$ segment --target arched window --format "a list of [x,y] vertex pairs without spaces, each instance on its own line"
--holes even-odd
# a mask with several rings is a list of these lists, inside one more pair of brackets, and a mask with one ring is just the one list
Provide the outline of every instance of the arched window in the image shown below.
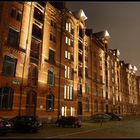
[[46,101],[46,110],[49,111],[54,111],[54,96],[51,92],[48,96],[47,94]]
[[12,109],[13,99],[13,89],[9,87],[4,87],[0,88],[0,110],[11,110]]

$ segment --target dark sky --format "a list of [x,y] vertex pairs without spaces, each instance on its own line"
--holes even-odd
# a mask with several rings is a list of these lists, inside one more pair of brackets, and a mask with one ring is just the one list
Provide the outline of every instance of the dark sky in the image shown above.
[[95,2],[89,1],[91,2],[77,1],[68,1],[70,2],[66,2],[66,6],[71,12],[83,9],[85,15],[89,18],[86,20],[86,24],[87,28],[92,28],[94,33],[95,32],[96,32],[104,30],[108,30],[108,31],[110,35],[109,44],[109,48],[112,49],[119,49],[120,53],[120,60],[124,60],[126,62],[124,63],[129,63],[134,66],[135,65],[138,69],[139,70],[135,73],[140,76],[140,2]]

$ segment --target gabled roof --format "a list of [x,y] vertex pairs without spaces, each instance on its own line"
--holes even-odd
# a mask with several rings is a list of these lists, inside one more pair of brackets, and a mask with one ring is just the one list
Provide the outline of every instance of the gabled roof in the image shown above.
[[109,39],[110,37],[110,36],[107,30],[103,30],[105,31],[102,31],[94,33],[94,35],[98,38],[104,38]]
[[73,12],[73,15],[78,19],[82,18],[84,20],[88,19],[87,18],[87,17],[82,9],[81,9],[78,11]]

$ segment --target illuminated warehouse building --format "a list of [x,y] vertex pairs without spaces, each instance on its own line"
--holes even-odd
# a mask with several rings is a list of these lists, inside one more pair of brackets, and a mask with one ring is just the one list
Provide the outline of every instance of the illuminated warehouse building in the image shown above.
[[81,9],[72,13],[65,7],[65,3],[45,2],[0,2],[0,51],[1,55],[0,62],[0,114],[3,116],[10,117],[18,115],[36,115],[43,119],[49,120],[55,120],[57,117],[66,115],[79,116],[83,118],[87,118],[94,114],[101,112],[116,112],[123,115],[135,114],[139,114],[139,78],[135,75],[136,67],[119,60],[119,50],[115,49],[113,50],[109,49],[108,44],[109,35],[107,31],[102,31],[94,34],[91,29],[86,29],[85,21],[87,18],[83,10]]

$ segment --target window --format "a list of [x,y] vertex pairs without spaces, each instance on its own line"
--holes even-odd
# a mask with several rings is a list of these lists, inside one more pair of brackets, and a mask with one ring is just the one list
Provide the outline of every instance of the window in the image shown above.
[[98,112],[98,102],[96,100],[94,103],[95,112]]
[[88,112],[89,110],[89,102],[88,98],[86,98],[85,105],[85,111]]
[[66,51],[65,52],[65,59],[66,57],[69,61],[70,59],[70,54],[71,56],[70,52]]
[[13,99],[13,89],[9,87],[4,87],[0,88],[0,110],[11,110],[12,109]]
[[19,32],[12,28],[9,28],[8,41],[8,43],[10,46],[11,47],[17,48],[18,46],[18,38]]
[[64,85],[64,99],[71,100],[73,99],[73,86],[71,85]]
[[50,41],[51,41],[55,43],[56,41],[56,37],[54,35],[50,33]]
[[52,64],[56,63],[55,62],[55,54],[53,50],[49,49],[49,62]]
[[62,106],[61,111],[61,115],[63,116],[67,116],[67,106]]
[[53,70],[48,70],[48,85],[50,86],[54,86],[54,74]]
[[104,104],[102,100],[101,103],[101,112],[104,112]]
[[38,39],[41,40],[42,40],[42,28],[41,28],[35,24],[33,24],[32,31],[32,35],[33,37]]
[[86,66],[85,71],[85,77],[88,77],[88,68]]
[[70,112],[71,116],[75,116],[75,108],[74,107],[70,107]]
[[5,58],[3,64],[3,74],[7,76],[15,76],[16,67],[17,59],[14,59],[8,56],[5,56]]
[[78,96],[82,96],[82,84],[78,84]]
[[71,39],[66,36],[65,41],[66,44],[70,46],[71,44]]
[[66,31],[70,32],[71,34],[71,23],[68,23],[67,21],[66,26]]
[[56,22],[52,20],[51,21],[51,26],[54,28],[56,28]]
[[38,21],[42,23],[43,23],[44,19],[43,13],[37,8],[35,6],[34,11],[34,18]]
[[34,63],[38,65],[39,61],[39,56],[40,52],[41,42],[36,39],[33,37],[32,38],[31,43],[30,56],[30,62]]
[[54,96],[51,92],[48,96],[47,94],[46,101],[46,110],[49,111],[54,111]]
[[22,14],[20,14],[22,13],[18,11],[14,8],[12,8],[11,13],[11,17],[14,19],[18,21],[21,21]]
[[37,86],[38,82],[38,70],[36,65],[30,64],[29,69],[28,80],[30,81],[28,81],[31,86]]
[[85,93],[88,94],[89,92],[89,88],[88,83],[85,83]]
[[72,68],[71,68],[67,66],[65,66],[65,78],[72,79]]

